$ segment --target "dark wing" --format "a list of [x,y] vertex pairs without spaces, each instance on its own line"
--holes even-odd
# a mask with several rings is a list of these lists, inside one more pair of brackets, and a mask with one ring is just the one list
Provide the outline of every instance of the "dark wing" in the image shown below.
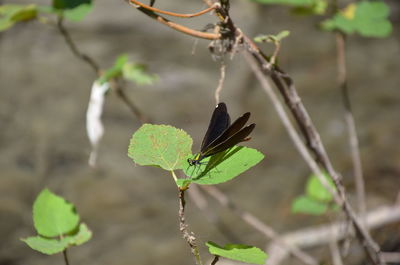
[[208,149],[211,149],[216,146],[223,142],[229,138],[242,129],[249,119],[250,115],[250,112],[247,112],[237,119],[221,134],[213,141],[206,146],[204,151],[207,152]]
[[247,137],[252,131],[255,127],[254,123],[243,128],[224,141],[203,153],[202,156],[205,157],[211,156],[218,153],[226,150],[241,142],[246,140]]
[[230,118],[225,103],[219,103],[216,107],[213,113],[206,133],[203,140],[200,151],[201,153],[205,151],[211,142],[213,142],[219,136],[229,127],[230,123]]

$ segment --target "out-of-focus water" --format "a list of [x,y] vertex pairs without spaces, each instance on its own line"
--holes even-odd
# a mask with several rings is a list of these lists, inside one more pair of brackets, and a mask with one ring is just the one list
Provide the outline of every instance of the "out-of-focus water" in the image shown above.
[[[93,239],[86,244],[70,251],[71,264],[190,264],[192,257],[179,232],[177,191],[171,175],[161,169],[136,166],[126,155],[130,136],[141,124],[113,92],[108,95],[103,118],[106,131],[100,147],[99,166],[94,171],[87,164],[90,148],[85,129],[85,116],[91,85],[95,76],[90,68],[74,57],[55,28],[35,22],[19,25],[0,35],[0,215],[0,264],[62,264],[61,254],[51,257],[35,253],[18,239],[34,234],[31,217],[31,205],[41,188],[47,187],[74,203],[83,219],[94,232]],[[153,21],[122,1],[95,1],[95,8],[85,21],[66,25],[82,51],[94,57],[105,68],[110,67],[117,56],[126,52],[134,61],[146,63],[151,71],[159,75],[159,82],[152,86],[128,85],[127,93],[144,114],[158,124],[169,124],[185,130],[194,137],[194,153],[198,149],[215,105],[213,97],[219,78],[219,62],[213,61],[207,49],[209,42],[201,40],[196,43],[191,37],[180,34]],[[257,126],[248,145],[266,153],[266,158],[259,165],[232,181],[218,186],[239,205],[281,232],[324,221],[323,218],[290,215],[290,202],[302,193],[309,171],[293,146],[265,93],[261,90],[242,57],[238,53],[233,60],[226,59],[227,69],[222,99],[227,104],[232,118],[251,110],[251,119]],[[384,40],[352,37],[347,40],[349,85],[359,136],[370,208],[393,201],[400,186],[399,116],[400,110],[399,74],[400,64],[399,28],[392,36]],[[287,28],[292,33],[283,43],[279,60],[281,65],[294,79],[300,95],[318,128],[335,167],[342,173],[351,197],[354,189],[351,164],[340,96],[336,84],[336,65],[334,36],[316,29],[317,20],[291,16],[287,10],[275,7],[262,7],[247,1],[231,1],[232,17],[243,31],[252,37],[260,33],[274,34]],[[195,205],[190,199],[187,205],[187,222],[198,237],[199,246],[210,239],[222,244],[229,242]],[[264,247],[268,240],[210,199],[209,204],[242,242]],[[193,12],[204,7],[199,1],[156,1],[157,7],[182,12]],[[200,18],[177,21],[198,29],[215,20],[211,14]],[[27,1],[4,1],[22,4]]]

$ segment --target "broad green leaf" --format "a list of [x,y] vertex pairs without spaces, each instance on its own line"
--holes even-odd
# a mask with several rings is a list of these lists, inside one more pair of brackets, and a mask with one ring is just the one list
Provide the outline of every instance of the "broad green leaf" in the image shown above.
[[128,151],[128,156],[133,159],[134,162],[140,165],[147,165],[158,166],[166,170],[171,170],[182,169],[187,162],[186,160],[189,154],[192,143],[192,139],[185,131],[166,125],[157,125],[145,124],[137,130],[133,135],[131,139]]
[[157,76],[148,73],[146,68],[144,65],[140,64],[127,63],[123,66],[122,70],[124,78],[130,81],[132,81],[140,85],[150,85],[154,83],[157,79]]
[[392,30],[392,25],[388,19],[389,13],[389,8],[384,2],[378,1],[363,1],[356,4],[352,3],[334,16],[334,17],[323,22],[322,27],[326,30],[340,30],[348,34],[355,33],[355,32],[365,37],[385,37],[389,36]]
[[72,21],[78,22],[84,19],[87,14],[92,10],[93,5],[91,4],[84,4],[77,6],[78,7],[72,9],[68,9],[63,12],[64,17]]
[[214,255],[219,256],[233,260],[239,261],[252,264],[264,264],[267,258],[267,254],[263,251],[257,247],[244,245],[234,244],[228,244],[223,247],[217,245],[216,243],[210,241],[205,244],[209,247],[209,252]]
[[[308,180],[306,186],[306,195],[318,201],[325,202],[330,202],[332,199],[332,194],[327,190],[325,188],[322,184],[319,179],[316,175],[311,175]],[[327,181],[332,188],[335,189],[335,186],[332,180],[329,175],[325,173],[324,176]]]
[[128,56],[124,54],[122,55],[120,55],[116,60],[113,66],[104,72],[98,81],[102,84],[110,80],[110,79],[118,77],[122,75],[122,70],[124,66],[128,61]]
[[52,6],[57,9],[73,9],[81,5],[86,4],[91,4],[92,1],[90,0],[53,0],[52,2]]
[[192,166],[185,160],[185,164],[184,173],[191,178],[191,181],[198,184],[209,185],[221,183],[225,182],[234,178],[245,171],[259,163],[264,157],[264,155],[255,149],[241,146],[236,146],[226,151],[215,155],[210,158],[203,159],[200,165]]
[[49,191],[48,189],[44,189],[39,195],[35,201],[33,207],[33,219],[35,228],[39,235],[47,237],[54,237],[63,235],[71,232],[76,229],[79,221],[79,217],[73,205],[62,198]]
[[35,236],[37,237],[29,237],[21,240],[28,244],[31,248],[44,254],[50,255],[58,253],[63,251],[67,248],[68,244],[68,240],[64,239],[65,240],[61,240],[46,238],[39,236]]
[[292,207],[291,209],[292,213],[300,213],[316,215],[321,215],[325,213],[328,209],[328,204],[323,202],[320,202],[311,198],[307,196],[301,196],[297,198],[296,198],[294,202],[292,203]]
[[85,224],[81,223],[79,229],[79,230],[76,234],[72,235],[68,235],[58,239],[42,237],[42,236],[31,237],[20,239],[29,245],[33,249],[42,253],[49,255],[55,254],[63,251],[70,246],[75,246],[80,245],[88,241],[92,237],[92,233]]
[[0,8],[0,32],[8,29],[14,25],[15,23],[27,21],[31,20],[36,19],[38,11],[36,5],[32,4],[30,5],[1,5]]
[[72,245],[77,246],[82,244],[86,242],[91,239],[92,235],[92,233],[89,229],[86,224],[82,223],[81,223],[79,227],[79,231],[75,234],[71,235],[69,235],[65,237],[68,242],[69,245]]

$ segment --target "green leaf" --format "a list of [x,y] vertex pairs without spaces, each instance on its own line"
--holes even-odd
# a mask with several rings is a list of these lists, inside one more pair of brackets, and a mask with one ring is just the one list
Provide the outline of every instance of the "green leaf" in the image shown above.
[[[319,179],[316,175],[311,175],[308,180],[306,186],[306,195],[316,200],[323,202],[328,202],[332,201],[332,194],[327,190],[325,188],[322,184]],[[335,189],[335,185],[330,177],[327,173],[324,173],[324,176],[327,181],[332,188]]]
[[190,153],[192,143],[192,139],[185,131],[166,125],[159,125],[143,124],[133,135],[131,139],[128,151],[128,156],[132,158],[134,162],[140,165],[147,165],[158,166],[166,170],[171,170],[182,169],[187,162],[186,160]]
[[141,64],[127,63],[123,66],[122,70],[124,78],[130,81],[132,81],[138,84],[139,85],[150,85],[154,83],[157,79],[157,76],[148,73],[146,67]]
[[322,27],[326,30],[340,30],[348,34],[355,33],[355,32],[365,37],[385,37],[389,36],[392,30],[392,25],[388,19],[389,13],[389,8],[384,2],[378,1],[363,1],[356,4],[351,4],[334,16],[334,17],[323,22]]
[[31,248],[44,254],[50,255],[55,254],[61,252],[66,249],[68,245],[68,241],[64,239],[64,240],[51,239],[42,237],[41,236],[38,236],[34,237],[30,237],[22,239],[21,240],[25,242]]
[[81,5],[86,4],[91,4],[92,1],[90,0],[53,0],[52,2],[52,6],[57,9],[73,9]]
[[62,198],[49,191],[48,189],[44,189],[39,195],[35,201],[33,207],[33,218],[35,229],[37,230],[38,234],[47,237],[54,237],[63,235],[71,232],[76,229],[79,221],[79,217],[75,209],[74,205],[66,201]]
[[176,182],[177,186],[181,188],[184,188],[189,186],[192,181],[191,179],[177,179]]
[[314,14],[321,15],[325,13],[327,8],[328,4],[327,0],[251,0],[253,1],[264,4],[272,4],[285,5],[290,6],[294,8],[294,12],[298,14]]
[[98,81],[102,84],[109,81],[110,79],[118,77],[122,75],[122,70],[124,66],[128,61],[128,56],[125,54],[121,55],[116,59],[116,60],[113,66],[104,72]]
[[29,21],[37,18],[37,12],[38,14],[37,6],[33,4],[29,5],[1,5],[0,8],[0,32],[8,29],[14,25],[15,23]]
[[67,239],[69,245],[72,245],[77,246],[82,244],[90,240],[92,236],[92,232],[89,229],[86,224],[82,223],[81,223],[79,227],[79,231],[75,234],[66,236],[65,238]]
[[292,213],[301,213],[315,215],[321,215],[327,212],[328,208],[328,204],[321,202],[315,200],[307,196],[301,196],[297,198],[296,198],[294,202],[292,203],[292,207],[291,209]]
[[254,41],[257,42],[279,42],[283,39],[289,36],[290,35],[290,31],[284,30],[275,35],[260,35],[254,38]]
[[236,146],[224,152],[219,153],[209,158],[203,159],[200,165],[190,166],[186,158],[185,163],[184,173],[191,178],[192,182],[199,184],[208,185],[223,183],[234,178],[245,171],[259,163],[264,157],[264,155],[255,149],[241,146]]
[[88,241],[92,237],[92,233],[85,224],[81,223],[78,232],[74,235],[69,235],[59,239],[46,238],[41,236],[31,237],[20,239],[23,241],[31,247],[31,248],[44,254],[50,255],[58,253],[63,251],[70,246],[75,246],[80,245]]
[[219,256],[233,260],[239,261],[252,264],[264,264],[267,258],[267,254],[265,252],[258,248],[251,246],[235,244],[228,244],[223,247],[217,245],[216,243],[210,241],[205,244],[209,247],[209,252],[214,255]]
[[91,4],[84,4],[77,6],[78,7],[72,9],[68,9],[63,12],[65,18],[75,22],[78,22],[84,19],[88,13],[92,10],[93,5]]
[[304,6],[311,5],[313,2],[313,0],[253,0],[253,1],[264,4],[279,4],[283,5],[300,6]]

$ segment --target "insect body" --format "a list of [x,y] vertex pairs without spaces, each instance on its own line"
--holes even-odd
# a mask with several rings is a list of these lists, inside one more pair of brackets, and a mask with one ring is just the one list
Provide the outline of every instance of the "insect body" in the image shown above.
[[230,119],[225,103],[220,102],[216,107],[212,115],[209,126],[203,140],[200,151],[193,159],[188,159],[188,162],[191,166],[200,164],[202,159],[203,159],[224,151],[243,141],[249,140],[248,136],[255,127],[255,123],[245,126],[250,116],[250,112],[245,113],[237,119],[231,124]]

